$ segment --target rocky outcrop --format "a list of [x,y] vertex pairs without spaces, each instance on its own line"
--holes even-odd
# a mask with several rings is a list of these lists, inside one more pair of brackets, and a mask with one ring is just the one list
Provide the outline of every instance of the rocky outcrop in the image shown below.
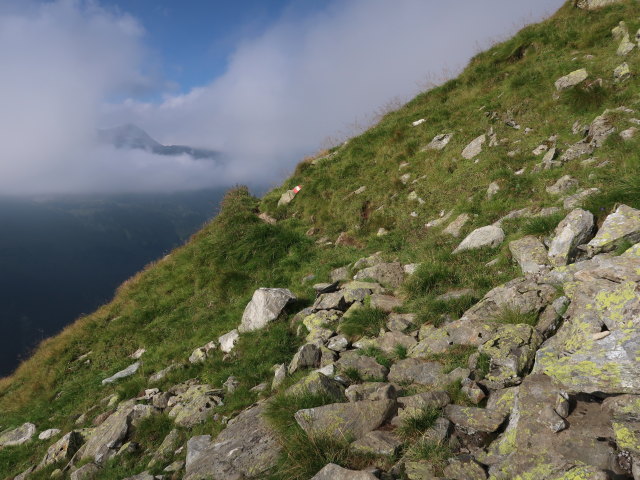
[[246,410],[236,417],[213,441],[209,435],[190,438],[187,447],[187,456],[184,480],[215,480],[264,478],[263,474],[275,465],[279,455],[281,447],[275,435],[263,418],[264,405],[260,404]]

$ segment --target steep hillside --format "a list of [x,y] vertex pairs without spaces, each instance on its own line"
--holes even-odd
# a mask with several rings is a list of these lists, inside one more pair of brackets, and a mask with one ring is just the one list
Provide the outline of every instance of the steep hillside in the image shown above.
[[8,478],[94,478],[281,479],[623,479],[640,478],[640,343],[637,336],[640,271],[640,131],[640,50],[635,33],[640,26],[637,0],[583,0],[565,5],[553,17],[478,55],[458,78],[422,94],[360,136],[300,164],[284,185],[258,200],[241,187],[227,193],[218,216],[186,244],[122,285],[113,301],[46,342],[12,376],[0,382],[0,471]]

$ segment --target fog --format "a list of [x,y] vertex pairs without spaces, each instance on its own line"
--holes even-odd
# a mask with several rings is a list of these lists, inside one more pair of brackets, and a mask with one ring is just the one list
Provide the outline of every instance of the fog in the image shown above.
[[[335,0],[316,13],[303,15],[289,10],[260,35],[245,39],[231,52],[225,74],[182,95],[164,92],[165,81],[152,67],[150,59],[159,56],[148,46],[144,25],[127,14],[106,9],[96,2],[61,0],[45,3],[22,0],[0,0],[0,193],[65,193],[161,191],[192,189],[241,183],[268,185],[279,182],[303,156],[355,133],[370,122],[378,108],[405,101],[424,89],[459,72],[473,55],[493,42],[508,37],[525,24],[537,21],[561,7],[563,0],[446,0]],[[223,161],[196,161],[185,155],[177,157],[158,156],[141,150],[126,151],[95,143],[97,129],[126,123],[137,124],[163,144],[181,144],[221,151]],[[157,101],[141,101],[152,92],[159,93]]]

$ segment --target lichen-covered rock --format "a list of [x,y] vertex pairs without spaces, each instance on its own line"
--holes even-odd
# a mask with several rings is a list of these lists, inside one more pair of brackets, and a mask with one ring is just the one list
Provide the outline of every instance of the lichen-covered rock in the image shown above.
[[52,428],[53,429],[48,429],[42,432],[38,435],[38,439],[41,440],[48,440],[57,435],[60,433],[60,429]]
[[547,194],[555,195],[559,195],[575,188],[578,186],[578,181],[569,175],[564,175],[556,181],[553,185],[546,187]]
[[328,436],[336,438],[362,438],[365,434],[378,428],[392,416],[396,407],[394,400],[381,400],[377,401],[366,401],[331,404],[314,408],[300,410],[295,413],[295,419],[300,426],[309,436]]
[[577,248],[588,241],[592,237],[594,228],[594,218],[592,213],[588,211],[580,209],[576,209],[569,213],[558,225],[555,230],[555,233],[550,245],[548,255],[550,263],[554,266],[561,266],[566,265],[574,259],[577,252]]
[[36,471],[55,463],[70,460],[75,454],[84,442],[83,436],[78,431],[71,431],[65,435],[52,445],[48,449],[40,464],[36,468]]
[[615,68],[613,73],[614,77],[615,80],[619,82],[628,79],[631,75],[631,71],[629,65],[625,62]]
[[377,341],[378,348],[387,353],[394,354],[397,350],[399,346],[408,350],[415,346],[417,342],[413,336],[408,335],[395,331],[386,332],[380,336]]
[[353,402],[365,400],[375,400],[396,399],[397,392],[393,384],[382,382],[365,382],[363,383],[355,384],[351,385],[345,390],[345,394],[349,401]]
[[461,214],[443,230],[443,233],[450,235],[456,238],[460,236],[462,230],[467,223],[471,220],[471,216],[466,213]]
[[449,404],[451,400],[449,396],[445,391],[434,391],[426,392],[408,396],[400,397],[397,399],[398,405],[398,415],[401,420],[419,415],[424,409],[433,408],[442,408]]
[[336,402],[344,401],[346,399],[344,386],[336,381],[319,372],[313,372],[308,375],[287,389],[286,394],[294,396],[301,396],[306,394],[321,395],[332,399]]
[[491,225],[479,228],[470,233],[459,245],[454,251],[454,254],[469,250],[477,249],[486,247],[493,248],[499,246],[504,241],[505,237],[504,231],[498,226]]
[[391,331],[395,331],[406,332],[416,327],[416,318],[415,314],[409,314],[391,313],[388,318],[386,324],[387,329]]
[[361,280],[372,279],[384,285],[394,288],[398,287],[404,282],[405,273],[402,264],[398,262],[394,262],[390,263],[379,263],[370,267],[365,268],[361,270],[354,276],[354,280]]
[[357,453],[367,455],[373,455],[392,456],[398,453],[403,443],[393,432],[376,430],[368,433],[363,437],[350,444],[350,449]]
[[103,379],[102,382],[103,385],[107,384],[112,383],[120,379],[128,377],[136,373],[138,370],[141,364],[140,362],[136,362],[124,369],[114,374],[113,376]]
[[443,383],[445,376],[443,372],[443,367],[440,363],[427,361],[415,358],[410,358],[401,360],[392,365],[388,377],[389,381],[397,383],[412,383],[426,385],[439,385]]
[[281,451],[281,447],[276,436],[263,417],[264,405],[260,404],[242,412],[212,441],[207,436],[197,437],[195,441],[188,442],[185,480],[215,480],[264,478],[265,472],[274,467]]
[[126,401],[119,405],[118,409],[93,431],[85,443],[78,451],[78,456],[82,459],[90,459],[100,464],[106,461],[114,455],[122,444],[129,430],[132,420],[134,414],[135,406],[133,401]]
[[530,274],[536,274],[543,270],[549,263],[547,255],[547,251],[544,245],[537,237],[529,235],[509,243],[509,249],[513,258],[518,264],[525,275]]
[[395,309],[403,305],[403,301],[395,296],[389,295],[377,294],[373,294],[371,297],[370,304],[372,308],[376,308],[381,310],[385,312],[392,313],[394,309]]
[[458,405],[447,405],[444,410],[444,414],[454,425],[465,433],[472,434],[476,432],[491,433],[496,432],[505,421],[506,415],[502,411],[473,407],[466,407]]
[[8,446],[22,445],[30,440],[36,432],[36,426],[32,423],[26,423],[15,429],[9,430],[0,433],[0,448]]
[[214,407],[222,405],[223,391],[220,389],[216,389],[209,385],[192,385],[184,392],[179,394],[171,399],[172,408],[169,412],[169,417],[173,418],[175,423],[180,426],[187,427],[191,427],[203,422],[208,418],[214,414]]
[[320,363],[321,351],[319,346],[314,343],[307,343],[300,347],[294,356],[288,368],[289,374],[291,374],[300,369],[317,367]]
[[521,382],[521,377],[527,373],[533,365],[537,349],[543,341],[542,337],[531,325],[521,324],[515,325],[502,325],[490,339],[479,348],[479,352],[488,355],[491,359],[490,368],[482,383],[490,388],[495,389],[516,385]]
[[586,69],[582,68],[583,69],[576,70],[556,80],[555,85],[557,91],[561,91],[575,86],[581,83],[587,79],[589,75]]
[[408,350],[408,356],[412,358],[419,358],[428,357],[434,354],[440,354],[445,352],[451,347],[452,343],[449,334],[445,328],[436,328],[432,325],[426,324],[421,327],[419,335],[420,340],[421,341]]
[[592,255],[602,252],[607,252],[615,249],[617,246],[627,242],[634,244],[640,241],[640,210],[635,209],[625,205],[620,205],[615,212],[607,216],[603,224],[596,235],[587,245],[588,252]]
[[317,473],[311,480],[375,480],[378,478],[371,473],[364,471],[356,471],[343,468],[335,464],[328,464]]
[[461,457],[463,458],[450,459],[448,466],[444,468],[443,473],[447,478],[458,480],[487,480],[487,473],[481,465],[469,457]]
[[640,373],[636,359],[640,356],[640,338],[636,335],[640,317],[640,294],[637,286],[640,281],[640,257],[631,255],[627,257],[612,257],[585,262],[583,267],[568,277],[564,286],[565,292],[571,303],[565,315],[567,319],[554,336],[547,340],[537,354],[535,371],[543,372],[564,384],[570,392],[602,392],[608,394],[634,393],[640,391]]
[[151,468],[158,464],[162,464],[170,460],[179,446],[180,442],[180,432],[176,429],[174,429],[169,432],[153,455],[147,467]]
[[251,300],[245,308],[240,326],[238,328],[238,332],[246,332],[261,329],[274,320],[279,316],[287,304],[296,300],[295,296],[290,290],[282,288],[259,288],[254,293]]
[[378,363],[373,357],[362,355],[357,351],[347,351],[341,355],[340,359],[336,363],[337,368],[341,371],[353,370],[357,371],[360,376],[365,379],[380,380],[385,380],[389,372],[388,368]]
[[487,137],[483,134],[476,138],[470,143],[466,146],[462,153],[463,158],[469,160],[473,159],[481,153],[483,144],[486,142]]

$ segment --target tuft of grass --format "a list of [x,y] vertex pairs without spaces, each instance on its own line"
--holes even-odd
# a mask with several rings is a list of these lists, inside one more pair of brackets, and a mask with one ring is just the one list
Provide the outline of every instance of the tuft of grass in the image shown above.
[[411,440],[417,437],[433,426],[435,422],[442,414],[441,409],[433,407],[425,407],[419,412],[404,419],[403,420],[397,431],[401,437],[407,440]]
[[533,235],[538,236],[547,235],[553,232],[556,227],[564,217],[564,214],[559,213],[554,215],[542,217],[536,217],[525,219],[520,229],[523,235]]
[[402,360],[407,358],[408,351],[407,350],[406,346],[398,344],[394,347],[394,351],[393,353],[394,357],[398,360]]
[[572,112],[581,114],[598,112],[601,113],[603,106],[609,97],[609,90],[597,84],[594,84],[588,87],[575,87],[562,93],[562,97],[563,103],[569,107]]
[[434,469],[435,473],[439,475],[447,465],[447,459],[452,456],[452,452],[448,446],[435,442],[431,442],[421,439],[411,445],[406,454],[407,458],[417,461],[427,461]]
[[132,439],[133,440],[143,446],[143,448],[151,450],[160,445],[164,439],[174,427],[173,421],[166,415],[153,415],[142,420],[138,426],[135,429]]
[[462,380],[457,380],[446,386],[445,390],[449,395],[453,404],[461,405],[466,406],[475,406],[462,391]]
[[368,335],[372,336],[378,334],[380,330],[385,324],[388,315],[382,310],[365,306],[354,311],[349,316],[343,317],[339,327],[340,332],[349,337],[353,338]]
[[504,308],[498,315],[492,319],[493,322],[503,324],[509,324],[513,325],[522,324],[526,324],[532,326],[536,326],[538,319],[538,315],[534,312],[528,312],[526,313],[516,309],[510,308]]
[[455,345],[446,352],[439,354],[434,354],[424,357],[429,361],[437,362],[443,364],[443,373],[449,373],[458,368],[467,368],[469,363],[470,356],[478,350],[475,346]]
[[328,404],[334,401],[331,397],[324,395],[312,394],[307,392],[299,395],[291,395],[284,393],[280,393],[276,395],[268,402],[264,413],[265,417],[274,427],[280,434],[286,437],[288,434],[295,433],[299,427],[293,415],[299,410],[313,408]]

